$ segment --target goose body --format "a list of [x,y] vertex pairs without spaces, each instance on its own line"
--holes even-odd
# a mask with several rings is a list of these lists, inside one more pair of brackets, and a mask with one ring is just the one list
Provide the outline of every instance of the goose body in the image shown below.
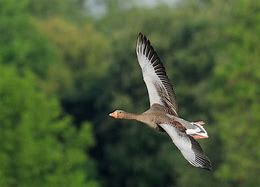
[[165,69],[158,56],[146,36],[140,33],[137,39],[136,51],[139,64],[142,70],[142,75],[148,91],[150,106],[148,110],[140,114],[129,113],[121,110],[117,110],[110,114],[110,116],[119,119],[123,119],[136,120],[146,124],[150,127],[168,134],[176,146],[181,152],[185,159],[193,166],[210,170],[212,169],[210,161],[203,151],[200,145],[195,139],[208,138],[207,132],[203,127],[204,123],[203,121],[195,122],[190,122],[178,117],[177,111],[178,109],[175,94],[167,76]]

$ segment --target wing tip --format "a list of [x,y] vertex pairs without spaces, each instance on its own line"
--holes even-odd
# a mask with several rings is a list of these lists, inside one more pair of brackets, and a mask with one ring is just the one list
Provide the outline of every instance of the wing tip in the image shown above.
[[203,169],[211,171],[213,170],[211,163],[209,159],[206,155],[202,154],[204,155],[196,155],[195,161],[191,162],[190,162],[193,166]]
[[141,53],[147,57],[148,57],[149,52],[151,49],[152,53],[155,53],[148,38],[141,32],[139,32],[137,39],[136,46],[136,50],[137,54],[140,53]]
[[146,38],[146,36],[141,32],[140,31],[137,38]]
[[144,36],[142,32],[139,32],[138,36],[137,37],[136,48],[136,52],[137,54],[141,52],[141,47],[143,42],[143,38]]
[[200,166],[200,168],[210,171],[214,170],[213,169],[211,164],[204,166]]
[[143,37],[144,39],[144,34],[141,32],[140,31],[137,37],[137,46],[141,41],[142,43]]
[[147,43],[148,42],[149,44],[149,41],[145,34],[144,34],[141,32],[139,32],[137,39],[137,43],[141,42],[142,43]]
[[197,167],[208,170],[212,170],[212,168],[211,161],[209,159],[204,153],[200,145],[195,139],[190,136],[188,136],[191,142],[193,151],[194,151],[195,155],[195,162],[196,164],[194,166],[196,165]]
[[209,159],[206,155],[203,155],[203,161],[200,166],[202,169],[205,169],[210,171],[213,170],[211,163]]

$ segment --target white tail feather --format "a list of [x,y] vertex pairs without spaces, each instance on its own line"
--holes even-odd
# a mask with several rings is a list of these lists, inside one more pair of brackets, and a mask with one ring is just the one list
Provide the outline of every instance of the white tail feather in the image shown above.
[[206,131],[203,127],[202,125],[204,125],[204,122],[191,122],[191,124],[195,126],[195,128],[189,129],[186,130],[186,134],[187,134],[195,138],[196,139],[204,138],[208,138],[208,135]]

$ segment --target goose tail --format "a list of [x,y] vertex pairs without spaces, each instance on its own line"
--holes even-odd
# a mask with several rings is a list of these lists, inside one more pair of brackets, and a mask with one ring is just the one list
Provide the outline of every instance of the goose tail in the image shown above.
[[186,135],[187,134],[191,136],[195,139],[200,139],[207,138],[209,137],[207,133],[207,132],[203,126],[205,123],[203,121],[200,121],[196,122],[191,122],[191,126],[192,125],[195,127],[191,129],[187,129],[186,131]]

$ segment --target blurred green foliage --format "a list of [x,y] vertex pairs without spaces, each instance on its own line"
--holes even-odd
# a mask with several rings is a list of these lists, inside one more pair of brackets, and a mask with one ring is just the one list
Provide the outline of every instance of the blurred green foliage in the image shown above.
[[0,62],[7,64],[15,64],[19,70],[19,71],[23,71],[25,69],[30,69],[38,75],[42,77],[45,76],[49,65],[54,63],[56,60],[55,56],[55,52],[51,46],[42,34],[38,32],[32,23],[32,19],[27,12],[26,7],[26,1],[19,1],[19,2],[12,0],[4,0],[0,2],[0,31],[1,29],[0,48],[1,53],[0,58]]
[[91,178],[93,174],[93,163],[91,159],[86,156],[84,150],[93,144],[93,138],[91,134],[91,128],[90,124],[84,124],[79,131],[73,126],[70,117],[61,117],[61,111],[56,97],[49,98],[43,93],[38,90],[34,76],[28,72],[24,72],[24,76],[19,76],[19,73],[13,68],[6,67],[1,65],[0,94],[1,98],[0,105],[0,140],[1,144],[0,149],[0,186],[97,186],[97,183]]
[[[188,0],[178,1],[170,6],[160,1],[154,6],[139,5],[138,1],[97,0],[95,6],[88,1],[80,0],[54,0],[50,1],[24,0],[1,0],[0,5],[0,173],[0,186],[104,186],[109,187],[196,186],[257,187],[260,183],[260,142],[258,138],[260,115],[260,52],[260,24],[260,1],[248,0],[229,1],[219,0]],[[180,116],[191,121],[202,119],[207,122],[206,127],[211,138],[200,142],[213,163],[213,173],[191,167],[183,158],[167,136],[156,132],[136,122],[111,120],[107,114],[117,108],[135,112],[142,112],[148,108],[148,97],[135,53],[135,41],[139,31],[147,35],[164,63],[169,77],[174,86],[180,110]],[[97,5],[104,6],[104,12],[93,11]]]

